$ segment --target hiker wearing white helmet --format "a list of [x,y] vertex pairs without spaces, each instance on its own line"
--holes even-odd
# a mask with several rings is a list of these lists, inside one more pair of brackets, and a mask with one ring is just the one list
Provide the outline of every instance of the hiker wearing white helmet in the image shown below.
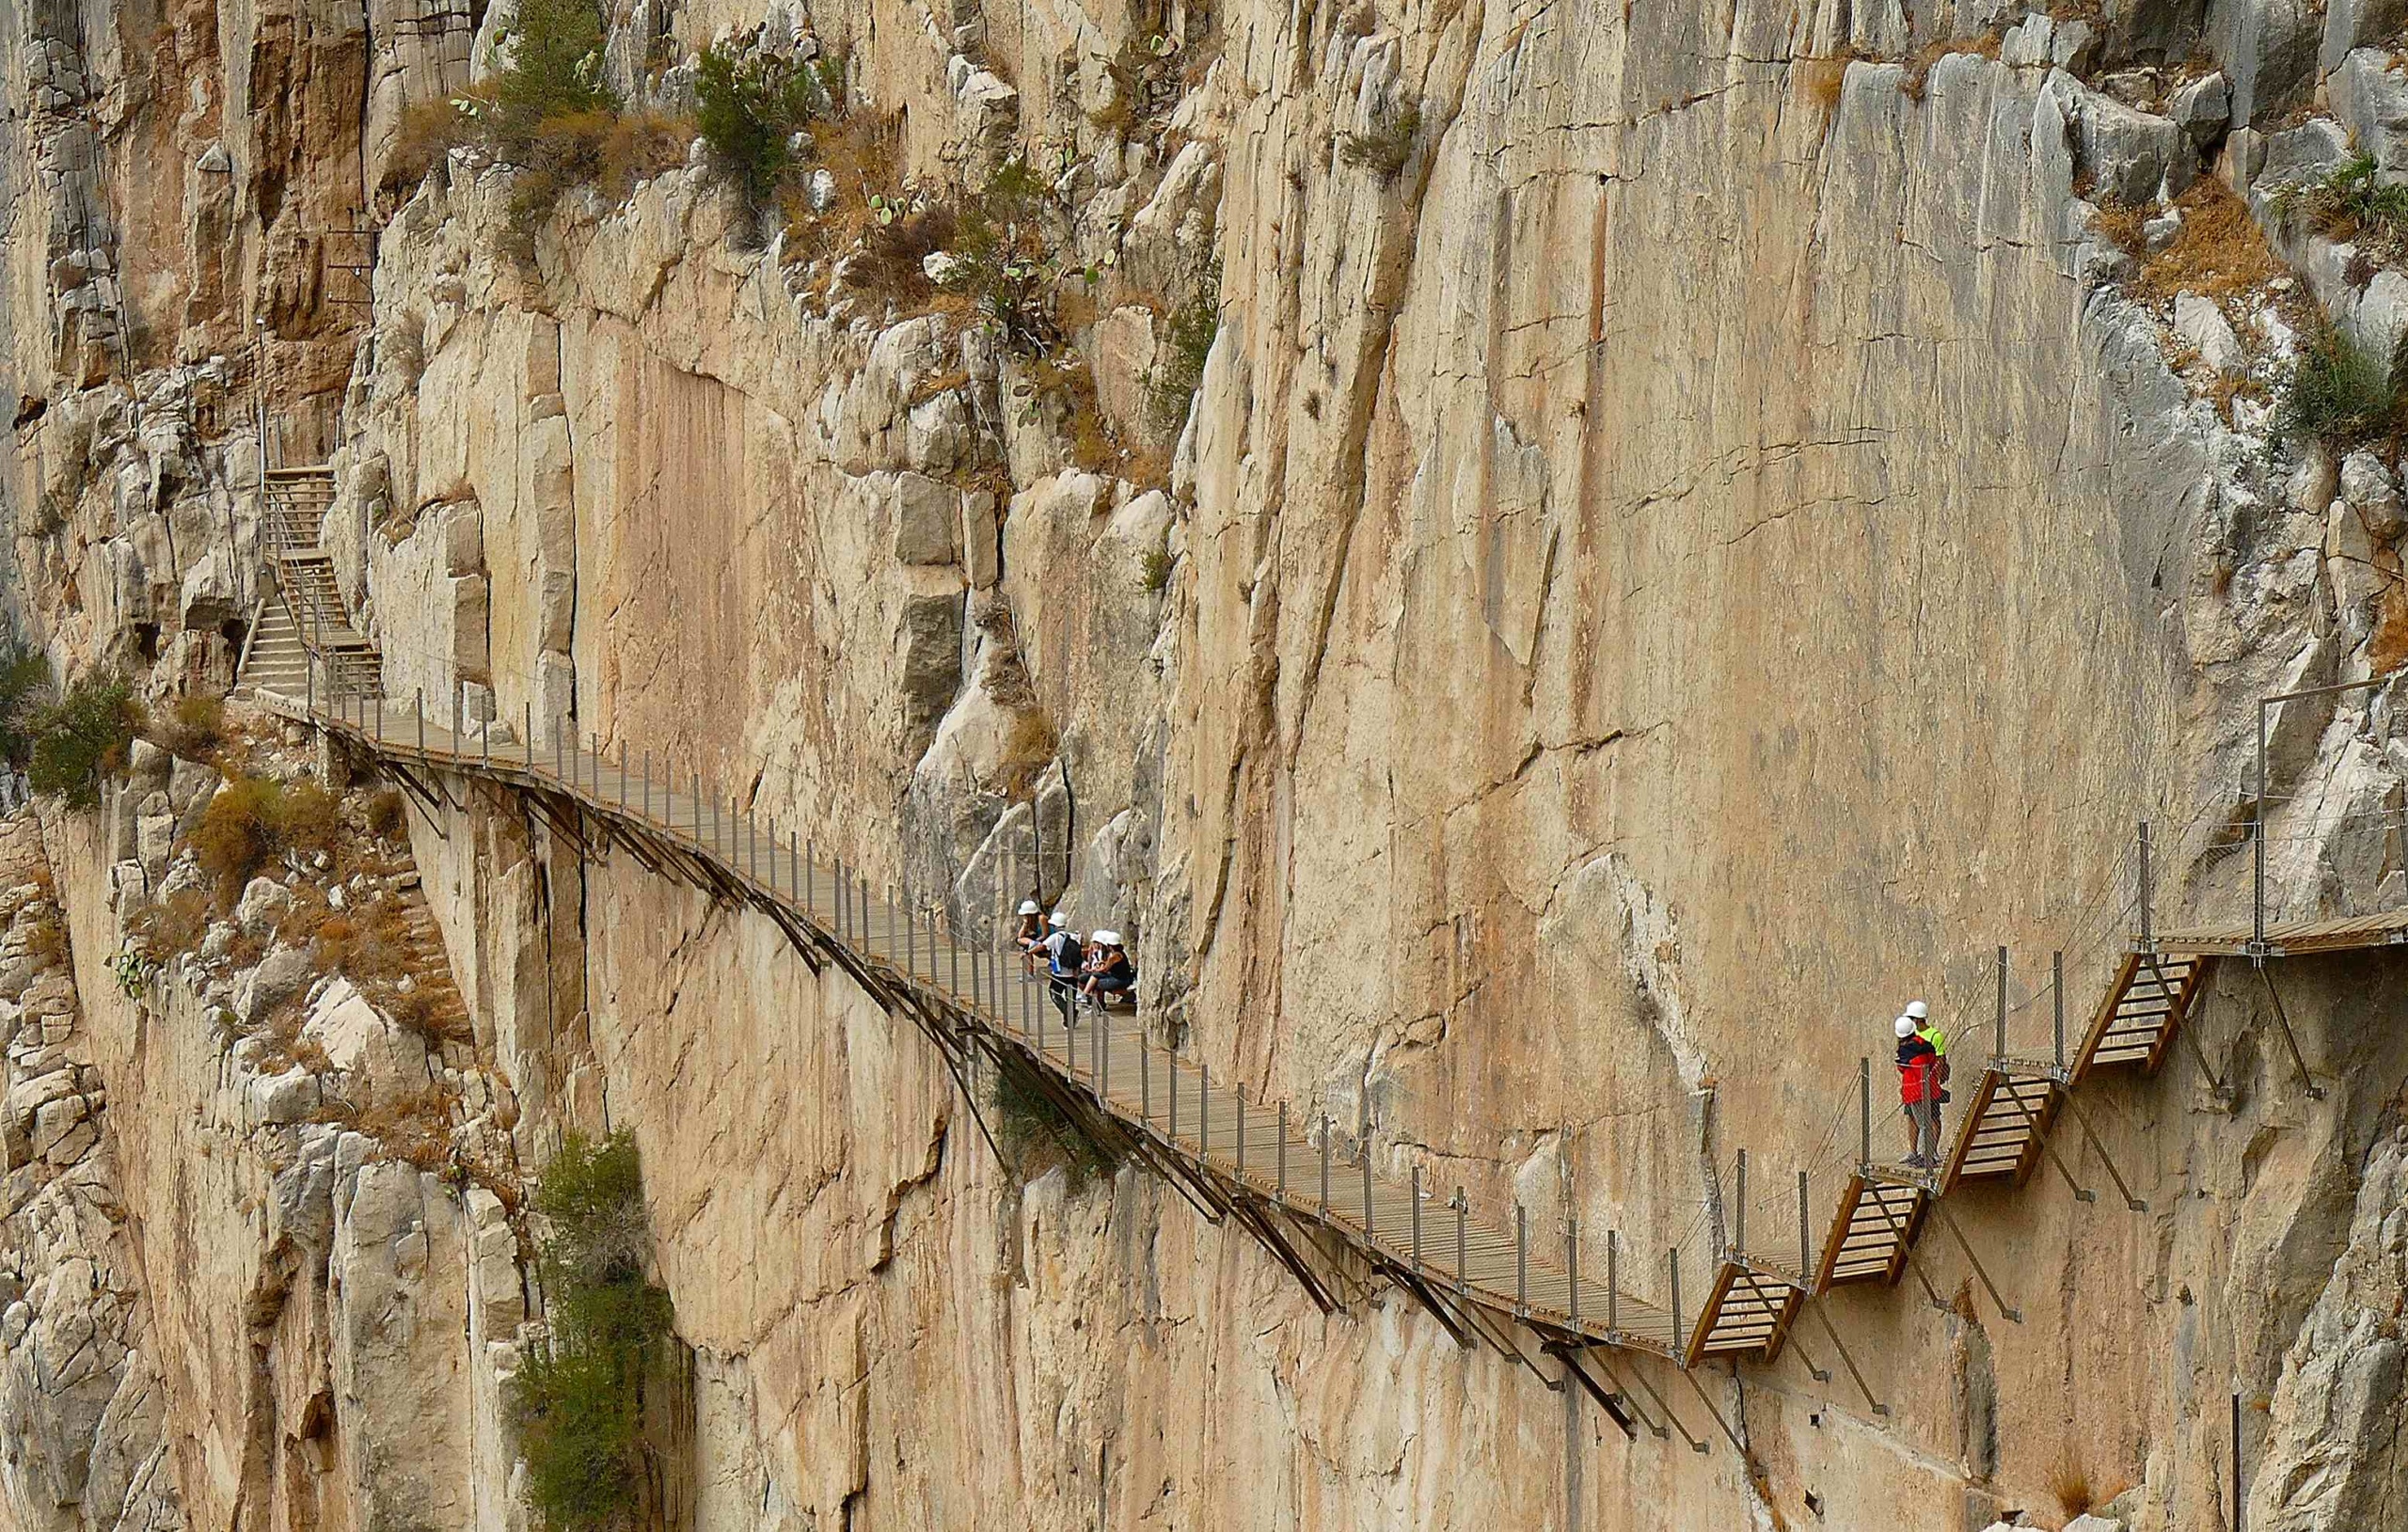
[[1024,971],[1033,971],[1033,954],[1043,935],[1041,908],[1034,899],[1023,899],[1017,909],[1018,922],[1013,938],[1013,944],[1022,956]]
[[1932,1048],[1934,1055],[1933,1073],[1935,1089],[1930,1098],[1930,1112],[1935,1140],[1942,1133],[1942,1108],[1951,1098],[1949,1090],[1950,1067],[1947,1056],[1947,1039],[1944,1030],[1930,1018],[1929,1007],[1922,999],[1909,1002],[1904,1016],[1914,1022],[1917,1034]]
[[1915,1019],[1901,1014],[1893,1022],[1901,1097],[1910,1133],[1910,1149],[1905,1162],[1911,1168],[1931,1169],[1938,1164],[1938,1085],[1935,1067],[1937,1056],[1930,1044],[1918,1034]]
[[1100,929],[1094,933],[1086,978],[1081,989],[1085,997],[1099,1007],[1111,1003],[1133,989],[1135,980],[1135,971],[1118,931]]

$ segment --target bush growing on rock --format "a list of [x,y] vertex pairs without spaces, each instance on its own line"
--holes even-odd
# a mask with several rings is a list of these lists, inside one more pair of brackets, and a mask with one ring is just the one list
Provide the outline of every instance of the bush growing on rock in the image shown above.
[[571,1133],[540,1178],[534,1203],[546,1227],[537,1251],[549,1334],[531,1349],[516,1383],[514,1410],[520,1430],[531,1505],[550,1532],[583,1532],[620,1524],[638,1508],[650,1451],[643,1431],[647,1383],[667,1384],[659,1365],[673,1319],[669,1295],[643,1276],[650,1235],[642,1203],[640,1160],[631,1136],[624,1130],[597,1143]]
[[1216,266],[1206,271],[1193,294],[1172,313],[1164,356],[1149,380],[1149,404],[1157,426],[1167,434],[1181,432],[1200,383],[1219,325],[1219,273]]
[[757,209],[768,200],[794,164],[793,137],[808,126],[825,94],[821,80],[805,62],[771,55],[738,55],[734,49],[714,43],[700,55],[695,84],[698,130],[707,148],[712,170],[742,197],[749,208]]
[[2397,264],[2408,252],[2408,186],[2379,183],[2377,160],[2370,154],[2360,152],[2329,173],[2322,181],[2284,188],[2278,195],[2277,211],[2285,216],[2295,211],[2305,214],[2314,229],[2336,242],[2356,244],[2370,261]]
[[8,766],[21,768],[26,765],[35,740],[35,720],[50,685],[49,666],[40,653],[14,640],[0,642],[0,754]]
[[311,853],[332,850],[340,826],[339,804],[333,794],[309,781],[287,787],[268,779],[242,775],[227,784],[211,800],[189,840],[201,870],[216,880],[221,902],[230,905],[247,879],[272,858],[286,851]]
[[614,201],[625,197],[637,180],[683,162],[691,125],[651,112],[626,112],[602,75],[604,34],[601,13],[589,0],[526,0],[505,36],[509,60],[487,85],[444,101],[415,105],[405,113],[386,177],[388,183],[414,184],[455,148],[473,147],[521,173],[511,190],[513,232],[528,240],[567,190],[593,184]]
[[102,782],[122,772],[143,715],[127,683],[111,672],[75,682],[57,701],[34,714],[28,779],[34,791],[57,796],[71,808],[87,809],[98,806]]
[[2307,342],[2283,392],[2273,423],[2280,434],[2292,440],[2314,439],[2342,450],[2399,430],[2401,396],[2400,357],[2383,358],[2329,325]]
[[380,790],[370,799],[367,809],[367,822],[372,832],[381,838],[396,839],[402,836],[406,828],[405,808],[402,794],[398,789],[388,787]]
[[208,695],[191,695],[178,701],[168,721],[157,728],[155,742],[173,754],[191,760],[209,760],[225,739],[225,719],[223,700]]

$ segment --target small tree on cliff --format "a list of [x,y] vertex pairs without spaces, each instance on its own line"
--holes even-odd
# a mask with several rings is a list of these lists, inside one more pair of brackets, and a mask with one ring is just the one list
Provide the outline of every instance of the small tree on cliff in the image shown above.
[[538,1251],[548,1334],[531,1348],[516,1384],[515,1407],[531,1503],[550,1532],[596,1532],[622,1524],[639,1508],[647,1470],[646,1384],[657,1376],[673,1319],[669,1295],[643,1275],[649,1240],[638,1153],[631,1135],[624,1131],[596,1143],[570,1134],[541,1177],[534,1204],[547,1227]]
[[112,672],[81,679],[35,717],[28,780],[33,791],[57,796],[72,808],[87,809],[98,806],[102,782],[124,770],[142,713],[127,684]]
[[505,36],[510,55],[494,83],[491,126],[505,158],[523,161],[548,123],[592,114],[615,112],[618,103],[603,76],[605,37],[601,13],[592,0],[523,0]]

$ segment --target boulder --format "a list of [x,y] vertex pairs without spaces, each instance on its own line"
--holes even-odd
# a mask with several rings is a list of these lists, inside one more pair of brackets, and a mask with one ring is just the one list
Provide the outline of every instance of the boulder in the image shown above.
[[251,1077],[246,1087],[246,1108],[253,1120],[261,1123],[290,1124],[305,1121],[320,1108],[322,1098],[317,1081],[307,1069],[297,1066],[277,1074]]
[[2264,159],[2252,182],[2266,188],[2320,179],[2349,157],[2350,150],[2346,130],[2334,120],[2319,118],[2293,128],[2266,134]]
[[2390,54],[2380,49],[2360,49],[2350,53],[2325,84],[2333,110],[2359,151],[2372,157],[2384,181],[2396,182],[2408,172],[2408,76],[2397,68]]
[[2079,97],[2074,136],[2081,166],[2092,176],[2097,197],[2130,205],[2151,204],[2160,195],[2176,196],[2188,185],[2195,170],[2195,150],[2188,134],[2172,119],[2140,112],[2099,92],[2083,90]]
[[2168,106],[2172,119],[2190,135],[2194,143],[2204,147],[2224,133],[2231,118],[2230,86],[2220,71],[2194,80],[2178,89]]
[[2232,376],[2245,370],[2248,361],[2244,348],[2216,302],[2186,292],[2177,295],[2174,316],[2176,332],[2184,344],[2196,351],[2203,361],[2221,375]]
[[259,876],[249,882],[236,906],[234,923],[241,932],[257,940],[265,940],[293,905],[294,897],[290,891],[268,877]]
[[365,998],[348,980],[337,977],[316,996],[300,1034],[320,1045],[332,1067],[364,1080],[372,1099],[396,1100],[424,1089],[429,1078],[429,1056],[425,1039],[399,1028]]
[[[2358,452],[2343,463],[2342,488],[2343,498],[2355,509],[2372,537],[2387,543],[2408,530],[2408,503],[2404,501],[2396,479],[2381,461],[2369,453]],[[2353,477],[2350,465],[2363,458],[2364,466]]]
[[961,518],[961,543],[968,577],[974,590],[990,590],[1001,578],[1000,520],[996,498],[991,491],[966,491],[960,496]]
[[2001,44],[2000,60],[2008,67],[2020,69],[2045,68],[2052,64],[2052,50],[2055,24],[2046,14],[2033,13],[2004,32]]
[[960,492],[952,486],[915,472],[902,471],[890,476],[890,490],[894,517],[893,556],[901,563],[915,565],[949,565],[958,561],[959,554],[956,540],[960,522]]
[[243,975],[236,984],[233,1010],[244,1022],[253,1025],[284,1002],[301,991],[311,975],[311,964],[306,950],[279,943],[266,955],[259,965]]
[[2317,68],[2328,76],[2353,53],[2398,34],[2408,21],[2408,0],[2328,0]]

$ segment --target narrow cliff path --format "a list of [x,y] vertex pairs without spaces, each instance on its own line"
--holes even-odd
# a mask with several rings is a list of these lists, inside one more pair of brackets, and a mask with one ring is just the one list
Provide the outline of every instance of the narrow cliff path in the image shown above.
[[[1997,1050],[1981,1067],[1952,1146],[1935,1169],[1876,1160],[1869,1067],[1857,1082],[1859,1138],[1828,1222],[1814,1219],[1801,1173],[1795,1245],[1749,1247],[1744,1159],[1733,1230],[1714,1229],[1686,1302],[1679,1246],[1640,1257],[1608,1233],[1600,1256],[1569,1228],[1560,1246],[1472,1216],[1465,1197],[1376,1171],[1367,1154],[1339,1155],[1330,1125],[1253,1098],[1150,1041],[1132,1015],[1076,1015],[1072,1026],[1011,956],[953,928],[943,913],[878,890],[799,835],[667,781],[555,738],[549,749],[394,710],[356,694],[294,700],[263,691],[263,703],[369,755],[432,811],[448,802],[443,773],[477,778],[520,794],[558,833],[578,846],[623,848],[650,870],[771,918],[816,972],[834,964],[938,1049],[975,1113],[973,1072],[983,1066],[1038,1094],[1099,1145],[1146,1163],[1212,1220],[1235,1219],[1328,1311],[1390,1281],[1416,1299],[1464,1345],[1485,1344],[1538,1372],[1533,1353],[1556,1357],[1625,1431],[1679,1429],[1694,1449],[1706,1450],[1637,1366],[1618,1374],[1615,1352],[1670,1363],[1685,1376],[1710,1359],[1771,1362],[1813,1297],[1845,1283],[1922,1281],[1912,1246],[1935,1222],[1982,1268],[1944,1205],[1947,1193],[1972,1179],[2030,1177],[2045,1159],[2074,1184],[2048,1140],[2062,1113],[2090,1137],[2073,1093],[2095,1073],[2162,1063],[2210,964],[2259,945],[2265,958],[2387,945],[2408,940],[2408,911],[2249,929],[2152,933],[2128,952],[2068,1059],[2060,998],[2053,1055],[2025,1058],[2006,1052],[2004,976]],[[1884,1413],[1843,1348],[1836,1352],[1876,1413]],[[1697,1396],[1736,1446],[1742,1442],[1700,1389]]]

